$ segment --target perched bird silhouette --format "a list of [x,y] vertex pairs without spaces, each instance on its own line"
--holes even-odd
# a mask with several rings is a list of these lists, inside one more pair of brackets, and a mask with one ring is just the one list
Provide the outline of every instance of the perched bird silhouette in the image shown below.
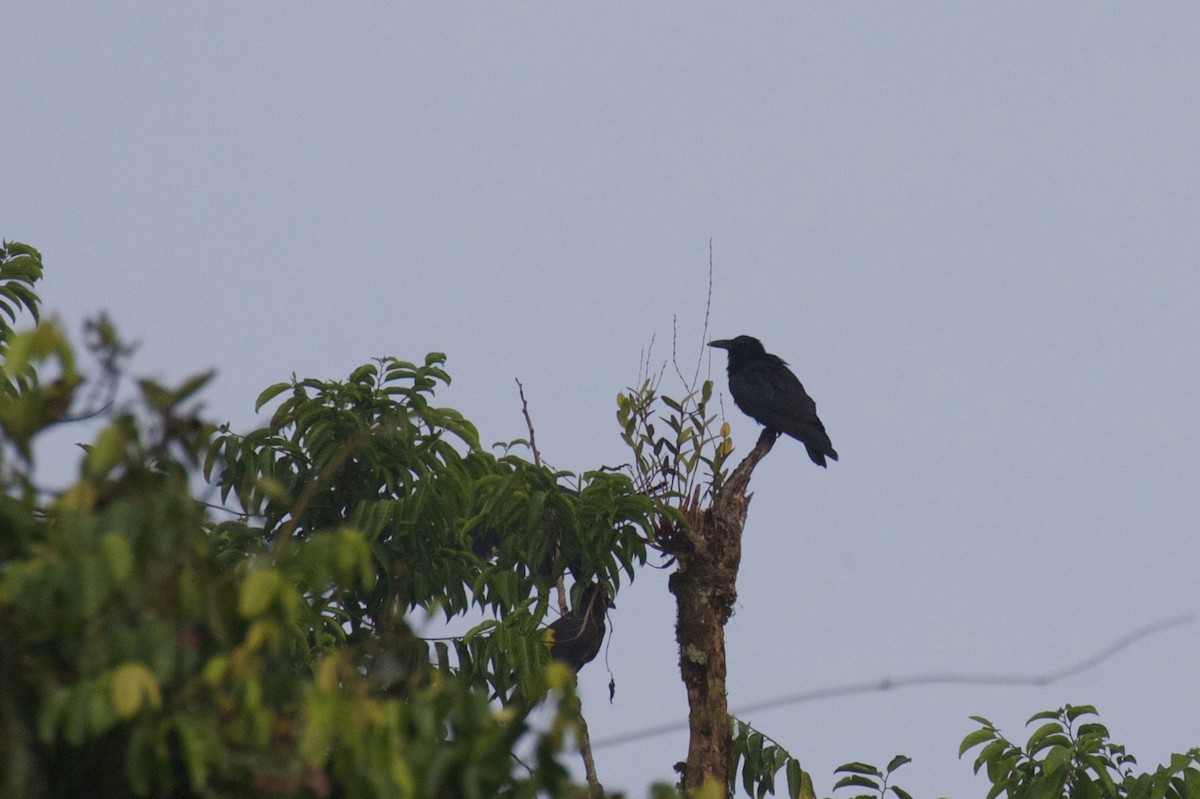
[[606,630],[606,615],[609,608],[614,607],[605,588],[594,581],[583,588],[578,605],[548,626],[554,633],[550,649],[552,657],[565,661],[576,673],[587,663],[594,659],[600,650]]
[[728,374],[729,390],[737,407],[760,424],[778,433],[785,433],[803,443],[812,461],[822,467],[826,467],[826,458],[837,460],[838,456],[822,423],[817,415],[816,406],[797,377],[787,367],[786,362],[777,356],[767,353],[759,340],[748,335],[740,335],[732,339],[710,341],[708,346],[728,351]]

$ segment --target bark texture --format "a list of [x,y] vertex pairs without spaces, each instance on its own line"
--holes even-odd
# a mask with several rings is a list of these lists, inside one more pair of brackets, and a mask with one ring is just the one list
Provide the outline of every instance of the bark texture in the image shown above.
[[691,796],[710,779],[725,787],[729,784],[732,742],[726,691],[727,667],[724,630],[737,598],[736,579],[740,565],[742,534],[751,497],[747,490],[752,471],[773,446],[778,434],[765,428],[754,448],[736,468],[716,494],[710,507],[701,507],[697,495],[682,508],[688,522],[686,530],[674,531],[674,551],[678,565],[670,580],[670,588],[677,598],[677,640],[679,645],[681,673],[689,703],[690,742],[686,763],[676,767],[681,771],[680,788],[685,797]]

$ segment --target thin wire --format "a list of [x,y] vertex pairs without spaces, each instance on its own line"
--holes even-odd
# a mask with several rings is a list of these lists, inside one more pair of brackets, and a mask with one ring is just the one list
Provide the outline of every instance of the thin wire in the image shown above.
[[[877,691],[885,691],[908,686],[935,684],[1018,685],[1044,686],[1093,668],[1138,641],[1153,634],[1196,621],[1194,615],[1182,615],[1149,624],[1132,631],[1098,652],[1080,661],[1062,668],[1037,675],[988,675],[950,672],[922,674],[898,678],[882,678],[876,681],[865,681],[790,694],[738,707],[730,712],[736,716],[823,699]],[[596,749],[637,741],[688,728],[687,721],[674,721],[592,741],[592,747]]]

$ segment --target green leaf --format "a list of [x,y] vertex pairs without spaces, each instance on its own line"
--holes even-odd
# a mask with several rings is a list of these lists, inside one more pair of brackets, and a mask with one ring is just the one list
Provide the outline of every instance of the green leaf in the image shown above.
[[143,400],[150,409],[156,412],[160,412],[170,409],[174,403],[174,394],[169,389],[154,381],[146,379],[142,379],[137,381],[142,393]]
[[255,412],[258,412],[263,406],[280,394],[292,387],[291,382],[280,382],[270,386],[259,394],[255,403]]
[[789,757],[786,768],[786,773],[788,794],[790,799],[800,799],[804,784],[802,768],[798,760]]
[[747,762],[755,762],[755,771],[758,771],[764,744],[764,738],[761,733],[754,731],[747,737],[746,750],[746,754]]
[[89,479],[98,480],[106,478],[111,470],[120,462],[125,453],[125,448],[128,441],[128,430],[121,420],[117,420],[104,427],[88,450],[84,462],[84,473]]
[[985,798],[986,799],[994,799],[1009,789],[1008,783],[1004,781],[994,781]]
[[185,763],[188,769],[190,784],[193,791],[199,793],[206,783],[208,775],[208,761],[211,755],[211,750],[216,749],[200,720],[184,713],[177,713],[174,717],[175,730],[177,731]]
[[179,404],[192,396],[203,388],[215,375],[215,370],[210,370],[193,375],[189,377],[174,391],[173,404]]
[[896,755],[889,763],[886,768],[886,773],[890,775],[894,771],[901,766],[906,764],[912,762],[912,758],[904,755]]
[[265,476],[261,476],[256,479],[255,484],[256,488],[265,496],[274,502],[281,506],[287,507],[292,504],[292,498],[284,485],[277,480],[273,478]]
[[[1176,769],[1176,771],[1182,771],[1182,779],[1177,778],[1172,781],[1177,787],[1181,796],[1190,799],[1195,799],[1200,796],[1200,770],[1193,768],[1188,768],[1184,769]],[[1193,750],[1197,753],[1193,760],[1200,764],[1200,750]],[[1172,764],[1174,764],[1177,755],[1172,755]],[[1182,757],[1189,757],[1185,755]]]
[[742,781],[745,792],[750,796],[754,796],[754,785],[760,766],[758,760],[752,756],[748,748],[744,753],[745,759],[743,763],[742,774]]
[[299,746],[300,753],[309,763],[318,764],[327,756],[329,745],[334,735],[337,724],[337,715],[340,709],[335,693],[323,691],[311,693],[306,709],[306,722]]
[[145,704],[155,709],[160,708],[162,700],[159,684],[153,673],[141,662],[128,662],[118,666],[112,673],[112,692],[113,706],[118,716],[124,719],[133,718]]
[[1070,737],[1064,734],[1055,734],[1040,738],[1034,746],[1029,751],[1030,756],[1037,755],[1049,747],[1058,745],[1065,746],[1070,746],[1072,742]]
[[113,531],[105,534],[102,540],[102,549],[107,570],[112,581],[119,584],[125,582],[133,572],[134,564],[133,553],[128,540],[122,533]]
[[1057,721],[1052,721],[1040,726],[1029,738],[1025,750],[1031,754],[1038,751],[1040,742],[1044,739],[1050,736],[1057,736],[1063,734],[1063,726]]
[[1083,715],[1099,715],[1094,706],[1090,705],[1081,705],[1075,706],[1067,704],[1066,709],[1066,716],[1069,722],[1073,722]]
[[275,569],[261,568],[249,572],[241,586],[239,600],[239,611],[244,618],[252,618],[262,615],[272,603],[283,583],[282,577]]
[[960,757],[970,749],[979,744],[993,739],[997,736],[993,729],[984,728],[974,731],[965,736],[959,746],[958,755]]
[[1077,737],[1082,738],[1086,736],[1090,737],[1094,737],[1105,740],[1109,738],[1109,730],[1102,724],[1093,722],[1080,725],[1077,730]]
[[974,763],[973,772],[977,774],[982,766],[986,763],[990,763],[1007,750],[1009,745],[1003,739],[997,739],[985,745],[980,751]]
[[834,773],[847,773],[864,774],[882,778],[884,775],[876,767],[860,762],[850,762],[840,766],[834,770]]
[[1030,782],[1023,793],[1024,799],[1058,799],[1061,795],[1062,781],[1045,775],[1040,775]]
[[1169,767],[1170,771],[1177,773],[1182,772],[1189,767],[1194,762],[1200,763],[1200,748],[1188,754],[1175,753],[1170,756]]
[[848,786],[853,786],[862,787],[878,791],[880,787],[879,783],[870,777],[859,774],[853,774],[853,775],[841,778],[833,786],[834,790]]
[[1105,758],[1101,758],[1093,755],[1083,755],[1081,758],[1082,762],[1086,764],[1087,768],[1095,774],[1098,781],[1102,783],[1103,791],[1106,796],[1114,796],[1116,793],[1116,787],[1109,772],[1109,764]]
[[1043,768],[1046,774],[1053,775],[1057,772],[1069,761],[1071,754],[1071,750],[1068,746],[1060,745],[1056,745],[1051,747],[1044,757],[1043,762]]

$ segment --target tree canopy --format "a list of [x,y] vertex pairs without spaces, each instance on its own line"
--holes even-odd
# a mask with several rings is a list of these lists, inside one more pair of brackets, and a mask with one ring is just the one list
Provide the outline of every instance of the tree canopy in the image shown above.
[[[585,794],[566,769],[567,746],[587,742],[585,716],[575,693],[575,672],[588,661],[555,639],[572,626],[553,623],[560,613],[600,612],[657,552],[679,562],[673,585],[681,610],[707,596],[710,628],[680,632],[682,678],[713,660],[690,651],[683,636],[724,651],[722,605],[730,602],[750,471],[771,447],[765,438],[735,470],[725,468],[733,443],[707,410],[712,382],[687,385],[679,399],[665,395],[651,378],[619,396],[617,418],[634,463],[628,470],[557,471],[544,466],[527,440],[489,448],[460,412],[436,405],[437,389],[451,381],[440,352],[412,361],[380,356],[339,380],[294,378],[265,387],[256,402],[270,418],[259,428],[239,432],[205,417],[198,401],[212,373],[197,374],[174,386],[129,376],[130,347],[104,315],[85,323],[87,367],[58,322],[40,318],[41,255],[30,246],[8,242],[0,254],[0,796],[563,797]],[[1200,752],[1191,749],[1153,772],[1142,772],[1084,706],[1044,713],[1026,745],[1009,742],[987,719],[961,744],[1000,792],[1012,797],[1200,797]],[[720,796],[737,787],[758,798],[785,787],[788,796],[812,796],[812,782],[795,758],[767,735],[725,715],[722,679],[698,688],[693,713],[715,746],[690,752],[680,788],[692,796]],[[38,480],[38,443],[47,431],[66,425],[86,436],[71,481],[53,490]],[[846,763],[837,789],[908,798],[893,776],[908,759],[898,756],[885,768]],[[432,616],[474,625],[462,635],[425,641],[415,624]],[[35,325],[17,332],[22,315]]]

